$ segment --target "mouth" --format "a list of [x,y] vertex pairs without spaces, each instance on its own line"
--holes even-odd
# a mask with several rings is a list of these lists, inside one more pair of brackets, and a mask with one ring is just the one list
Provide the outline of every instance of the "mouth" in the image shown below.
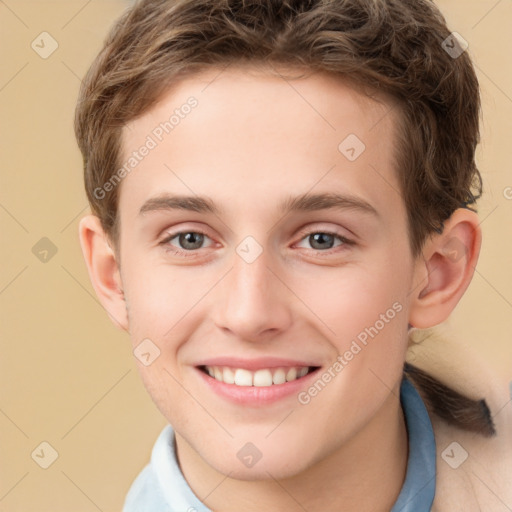
[[241,387],[271,387],[283,385],[287,383],[301,380],[321,367],[315,366],[299,366],[268,368],[262,368],[254,371],[243,368],[238,368],[226,366],[214,366],[202,365],[197,367],[202,372],[218,382]]

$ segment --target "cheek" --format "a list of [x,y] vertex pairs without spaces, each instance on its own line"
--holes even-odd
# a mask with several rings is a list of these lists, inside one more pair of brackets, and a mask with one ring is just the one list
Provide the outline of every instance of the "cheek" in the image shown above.
[[399,270],[391,266],[392,258],[383,258],[378,265],[374,259],[371,266],[365,264],[329,269],[318,269],[306,278],[302,277],[288,281],[296,296],[289,295],[297,304],[298,311],[302,311],[310,321],[321,327],[327,338],[332,340],[343,349],[347,342],[355,338],[366,329],[376,325],[384,333],[382,321],[385,321],[385,331],[391,331],[390,326],[396,327],[407,323],[404,317],[408,287],[405,267]]
[[157,340],[169,340],[182,329],[194,315],[205,296],[212,290],[219,278],[216,272],[207,267],[202,268],[191,266],[174,267],[160,262],[149,262],[136,265],[129,261],[125,261],[125,270],[128,277],[125,286],[125,291],[129,304],[129,313],[130,331],[134,345],[142,337],[148,337]]

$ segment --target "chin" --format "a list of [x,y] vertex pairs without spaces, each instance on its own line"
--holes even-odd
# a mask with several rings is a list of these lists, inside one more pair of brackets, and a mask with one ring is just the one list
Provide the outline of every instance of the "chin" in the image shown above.
[[273,479],[281,480],[293,477],[302,472],[308,469],[312,462],[308,457],[307,461],[300,449],[290,448],[288,452],[284,453],[277,453],[274,451],[270,454],[266,456],[262,453],[260,458],[255,462],[251,461],[243,462],[244,458],[244,454],[236,455],[235,458],[225,458],[222,460],[214,455],[212,461],[207,461],[215,470],[233,479],[244,481],[259,481]]

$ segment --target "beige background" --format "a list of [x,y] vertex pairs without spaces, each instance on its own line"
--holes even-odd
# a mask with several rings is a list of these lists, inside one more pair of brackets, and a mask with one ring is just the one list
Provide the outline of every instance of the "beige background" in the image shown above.
[[[72,117],[80,80],[100,47],[109,26],[129,3],[119,0],[68,0],[52,1],[0,0],[0,46],[3,56],[0,74],[0,124],[1,166],[0,215],[3,242],[0,270],[1,346],[0,371],[0,511],[120,511],[128,487],[150,457],[150,450],[165,422],[145,392],[135,367],[128,336],[114,328],[96,299],[89,283],[78,242],[77,231],[79,217],[88,211],[82,184],[81,161],[72,130]],[[443,0],[438,2],[452,28],[466,39],[477,66],[483,94],[484,120],[478,158],[484,177],[485,194],[480,204],[484,244],[474,281],[448,324],[455,336],[469,345],[507,382],[512,379],[512,187],[511,153],[512,113],[512,73],[510,65],[512,6],[511,0]],[[60,46],[51,56],[43,60],[30,46],[42,31],[48,32]],[[31,250],[43,236],[51,240],[58,252],[43,263]],[[58,452],[58,459],[46,470],[34,462],[48,460],[49,448],[36,449],[45,440]]]

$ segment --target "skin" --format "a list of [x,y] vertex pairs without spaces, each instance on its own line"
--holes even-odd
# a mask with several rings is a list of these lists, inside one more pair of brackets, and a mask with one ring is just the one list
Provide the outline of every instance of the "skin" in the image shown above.
[[[175,431],[179,464],[194,493],[216,512],[302,510],[387,511],[392,507],[404,482],[408,456],[407,433],[398,396],[407,345],[408,324],[424,329],[446,320],[470,283],[482,239],[476,214],[464,209],[457,210],[445,224],[444,233],[428,238],[418,259],[411,256],[407,228],[407,219],[393,160],[394,135],[398,120],[388,100],[373,101],[339,80],[319,74],[289,81],[263,70],[234,68],[204,71],[177,84],[152,109],[123,129],[124,157],[143,144],[148,134],[192,95],[199,103],[122,181],[119,200],[120,234],[117,247],[106,237],[96,216],[88,215],[80,223],[80,238],[91,281],[102,303],[115,324],[129,332],[134,348],[147,337],[160,348],[160,356],[147,367],[135,359],[149,394]],[[264,407],[239,406],[218,396],[205,386],[194,367],[200,359],[217,356],[301,358],[327,370],[365,328],[371,326],[397,302],[402,310],[305,406],[294,395]],[[355,196],[374,207],[376,215],[354,208],[282,213],[276,208],[286,196],[327,192]],[[147,200],[166,193],[209,197],[222,211],[218,214],[166,209],[139,213]],[[349,134],[355,134],[367,147],[352,163],[337,148]],[[248,235],[256,239],[263,252],[249,264],[235,250]],[[164,241],[177,232],[205,233],[203,245],[188,252],[177,237]],[[236,454],[249,441],[262,453],[261,459],[250,468],[241,463]],[[333,238],[318,246],[309,234],[328,232],[347,238],[352,244]],[[453,240],[460,253],[454,258]]]

